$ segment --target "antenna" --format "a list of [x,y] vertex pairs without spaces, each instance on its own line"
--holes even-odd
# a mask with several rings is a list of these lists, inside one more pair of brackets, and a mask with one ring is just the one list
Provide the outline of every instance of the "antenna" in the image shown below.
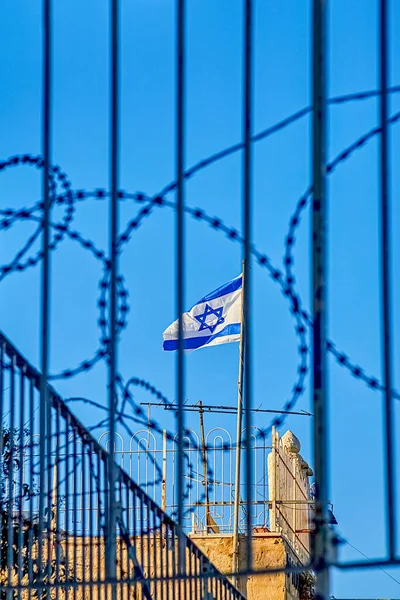
[[[222,405],[218,406],[210,405],[188,404],[184,403],[183,411],[192,412],[202,412],[230,414],[237,414],[238,407]],[[267,409],[258,408],[252,409],[252,413],[260,413],[283,414],[312,417],[312,413],[303,410],[299,411],[290,411]],[[178,411],[178,404],[166,404],[146,402],[141,402],[140,406],[154,406],[160,408],[162,408],[167,411]]]

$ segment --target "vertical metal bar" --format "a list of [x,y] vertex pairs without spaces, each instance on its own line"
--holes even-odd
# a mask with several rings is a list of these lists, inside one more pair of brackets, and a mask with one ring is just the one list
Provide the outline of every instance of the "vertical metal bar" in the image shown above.
[[199,404],[200,433],[201,437],[201,450],[203,466],[204,487],[205,491],[205,505],[206,527],[206,533],[209,534],[209,526],[211,526],[209,500],[207,464],[207,454],[205,438],[203,410],[202,406],[202,402],[200,399]]
[[[119,172],[119,0],[111,0],[111,76],[110,119],[111,130],[110,161],[111,191],[110,214],[110,327],[109,354],[109,401],[110,423],[110,444],[108,476],[109,506],[109,512],[107,522],[107,540],[106,573],[108,579],[115,580],[116,574],[116,476],[115,457],[116,401],[117,397],[116,388],[117,362],[117,284],[118,262],[117,246],[118,232],[118,194]],[[115,598],[116,586],[112,585],[112,597]]]
[[203,556],[197,551],[198,561],[198,571],[200,575],[206,575],[203,577],[201,577],[201,582],[200,595],[201,599],[205,598],[209,599],[209,585],[208,570],[208,566],[209,565],[205,564]]
[[244,148],[243,159],[243,213],[244,245],[243,257],[244,261],[243,276],[246,283],[246,293],[243,299],[245,328],[244,333],[245,356],[244,361],[244,389],[246,466],[246,499],[247,503],[246,528],[247,532],[246,541],[247,570],[252,570],[252,504],[253,480],[251,438],[252,375],[251,370],[252,349],[251,344],[251,271],[250,267],[251,255],[252,217],[252,188],[251,184],[252,152],[251,138],[252,132],[252,107],[253,101],[252,94],[253,14],[253,0],[245,0],[245,24],[244,47],[245,64],[244,71],[244,98],[243,131]]
[[165,524],[165,528],[164,529],[165,533],[165,537],[166,559],[166,573],[167,577],[166,586],[166,600],[170,600],[170,583],[169,579],[170,575],[170,550],[169,543],[170,545],[169,536],[170,524]]
[[[82,571],[82,598],[85,599],[86,595],[86,587],[85,582],[87,581],[86,568],[86,543],[87,541],[85,528],[86,518],[86,493],[87,495],[86,486],[86,449],[85,439],[83,437],[82,442],[82,483],[80,492],[81,498],[81,521],[82,525],[81,542]],[[90,471],[89,476],[90,478]]]
[[[241,467],[242,428],[243,406],[243,385],[244,363],[244,353],[245,349],[244,345],[245,335],[244,331],[245,327],[244,310],[245,286],[245,262],[243,259],[242,264],[242,302],[239,353],[238,388],[237,419],[236,444],[235,467],[235,481],[234,512],[233,539],[233,553],[232,570],[235,574],[239,569],[239,529],[240,497]],[[233,585],[237,586],[237,576],[233,575]]]
[[197,596],[197,591],[198,581],[196,577],[196,562],[193,550],[193,546],[191,545],[189,549],[189,556],[190,572],[192,579],[193,585],[192,583],[191,592],[191,599],[196,600]]
[[[153,546],[153,571],[156,577],[160,572],[162,576],[161,564],[162,563],[158,564],[157,557],[157,532],[156,534],[157,528],[157,518],[156,509],[152,508],[153,522],[152,535],[151,535]],[[155,598],[159,598],[160,596],[158,589],[159,583],[155,581],[153,589],[153,594]],[[151,569],[149,569],[149,576],[151,576]]]
[[201,561],[203,565],[203,572],[206,572],[205,587],[205,591],[206,597],[212,597],[212,580],[209,575],[210,571],[209,566],[207,563],[204,566],[203,559],[201,559]]
[[[101,597],[102,589],[100,583],[102,579],[102,545],[105,545],[104,535],[105,531],[102,528],[102,486],[101,488],[102,480],[102,468],[103,464],[99,452],[96,452],[97,472],[97,516],[98,514],[97,523],[97,579],[98,583],[97,588],[97,597]],[[104,517],[108,516],[106,510]]]
[[[76,580],[77,554],[78,533],[77,526],[77,521],[78,517],[77,512],[78,488],[77,480],[78,470],[77,443],[77,433],[75,425],[73,425],[73,450],[72,454],[73,460],[73,500],[72,504],[73,506],[73,565],[74,577]],[[75,585],[73,588],[73,599],[76,600],[77,598],[77,588]]]
[[[160,518],[160,534],[159,538],[160,550],[160,560],[161,562],[160,573],[163,578],[168,576],[166,565],[166,559],[164,553],[164,547],[163,549],[164,544],[163,542],[165,529],[164,522],[164,516],[162,512],[159,516]],[[165,583],[164,579],[161,581],[160,596],[160,600],[165,600]],[[167,547],[166,549],[167,553],[168,551]]]
[[[104,521],[102,525],[103,530],[104,542],[104,548],[106,552],[108,548],[108,543],[109,525],[107,519],[110,513],[110,509],[109,505],[110,495],[109,484],[110,480],[108,471],[110,463],[109,459],[105,458],[102,462],[103,469],[102,470],[103,483],[100,487],[101,494],[104,498]],[[108,581],[108,568],[107,563],[108,557],[106,557],[104,563],[104,571],[102,574],[102,581]],[[103,589],[105,590],[105,596],[107,600],[108,600],[108,596],[109,588],[106,584]]]
[[[61,548],[60,514],[60,450],[59,450],[61,443],[60,420],[60,405],[57,403],[56,414],[56,424],[55,428],[56,432],[56,439],[55,450],[56,448],[55,462],[56,478],[55,483],[56,495],[54,507],[55,513],[55,545],[56,543],[55,552],[55,580],[59,582],[60,572]],[[57,585],[56,590],[56,600],[59,600],[59,588]]]
[[44,53],[43,62],[43,127],[42,134],[43,156],[43,236],[42,251],[43,255],[42,276],[41,317],[41,370],[40,393],[40,460],[39,511],[39,538],[38,549],[39,577],[42,569],[43,536],[45,516],[46,478],[45,460],[47,452],[46,447],[48,442],[46,432],[49,411],[48,406],[48,392],[47,388],[49,345],[50,278],[50,251],[49,247],[50,233],[50,211],[51,207],[50,194],[50,171],[51,131],[51,0],[43,0],[43,49]]
[[163,512],[167,511],[166,510],[166,489],[167,467],[167,433],[165,429],[163,431],[163,439],[162,462],[162,474],[161,507]]
[[272,427],[272,442],[271,465],[271,478],[269,490],[269,495],[271,503],[270,524],[270,530],[274,533],[277,529],[277,502],[276,504],[277,496],[277,438],[276,431],[275,427]]
[[172,592],[172,596],[173,600],[177,597],[175,593],[176,580],[177,570],[176,565],[177,567],[177,547],[176,540],[175,527],[171,525],[171,568]]
[[[296,469],[296,463],[297,455],[293,455],[291,461],[293,480],[293,490],[292,499],[294,500],[294,504],[292,506],[292,512],[291,519],[292,517],[293,535],[295,547],[297,547],[296,542],[296,538],[298,538],[296,522],[297,512],[299,508],[296,503],[297,497]],[[302,506],[299,507],[302,509]]]
[[389,101],[388,97],[389,59],[389,23],[388,0],[380,0],[379,20],[380,40],[380,125],[381,129],[380,160],[380,202],[381,224],[381,289],[382,311],[382,352],[384,395],[384,412],[386,472],[386,506],[387,520],[386,525],[390,559],[394,559],[396,554],[395,543],[396,536],[394,458],[394,412],[392,388],[392,358],[391,319],[391,237],[390,226],[390,152],[388,118]]
[[148,405],[147,410],[147,441],[145,449],[145,465],[146,479],[145,477],[146,483],[146,494],[150,493],[149,492],[149,466],[150,444],[150,434],[151,430],[150,426],[151,420],[151,407],[152,406]]
[[[139,504],[140,526],[139,524],[140,530],[139,528],[140,534],[140,565],[143,578],[145,577],[145,564],[144,556],[145,558],[144,543],[144,535],[143,537],[144,531],[143,532],[144,522],[143,499],[143,497],[138,497]],[[141,584],[141,590],[143,593],[143,585],[144,581],[142,579]]]
[[[65,557],[66,565],[70,566],[70,543],[71,537],[69,529],[70,507],[70,469],[69,465],[70,453],[70,442],[69,438],[70,432],[70,417],[68,413],[64,415],[65,423],[65,492],[65,531],[66,535],[65,550]],[[70,589],[67,584],[66,591],[66,597],[69,598],[69,593]]]
[[177,363],[177,394],[178,402],[177,425],[178,440],[177,499],[178,543],[178,572],[183,574],[184,568],[183,506],[184,486],[184,413],[183,409],[185,393],[185,372],[184,351],[183,330],[185,259],[184,200],[185,128],[185,23],[185,0],[177,0],[177,15],[176,32],[177,38],[176,71],[176,93],[177,97],[176,104],[176,164],[177,198],[176,224],[177,232],[176,257],[176,281],[178,324],[179,333]]
[[313,383],[314,429],[314,456],[316,489],[314,549],[314,560],[317,573],[316,584],[317,598],[329,599],[329,570],[326,566],[329,548],[328,495],[328,415],[326,343],[327,339],[327,221],[326,172],[327,132],[326,105],[326,47],[327,25],[327,0],[313,0],[313,201],[312,224],[312,290],[313,328]]
[[[30,437],[29,460],[29,489],[30,493],[32,495],[34,479],[33,481],[34,467],[34,392],[34,383],[32,379],[29,380],[29,407]],[[28,585],[33,583],[33,549],[34,545],[33,528],[30,526],[28,533]],[[33,499],[30,495],[29,502],[29,521],[33,523]],[[29,585],[28,600],[31,600],[32,594],[32,586]]]
[[[202,577],[199,581],[200,581],[200,598],[207,598],[207,589],[208,591],[207,583],[207,579]],[[196,552],[198,561],[198,574],[202,575],[204,571],[203,570],[203,560],[196,548]]]
[[[4,370],[5,348],[5,344],[1,342],[0,347],[0,474],[3,475],[3,458],[4,442],[3,419],[5,396],[4,392],[5,388],[4,381]],[[5,485],[5,478],[2,476],[0,476],[0,501],[2,504],[4,499]],[[3,542],[0,545],[0,564],[3,564],[3,551],[4,553]],[[3,536],[3,523],[1,520],[0,524],[0,528],[1,536]]]
[[[131,510],[132,508],[130,502],[130,490],[128,485],[125,485],[125,495],[126,519],[126,523],[127,531],[130,538],[131,536]],[[125,553],[126,557],[127,573],[127,577],[129,581],[132,578],[130,564],[131,562],[128,555],[128,551],[126,548]],[[131,596],[131,584],[127,584],[127,598],[129,599]],[[133,538],[132,543],[136,547],[136,542]]]
[[[137,522],[138,514],[137,516],[136,496],[136,492],[134,489],[132,492],[132,499],[133,521],[133,542],[136,548],[138,544],[137,533]],[[137,589],[135,569],[134,564],[132,570],[134,577],[135,582],[134,583],[134,596],[132,597],[136,598],[137,593]],[[141,561],[140,566],[142,566],[143,562],[142,563]]]
[[[150,576],[151,570],[151,565],[150,540],[151,518],[151,514],[148,499],[146,495],[144,500],[146,508],[147,520],[146,541],[146,555],[147,579],[149,579],[151,575]],[[151,584],[148,586],[151,591]]]
[[52,518],[53,489],[54,485],[52,479],[53,472],[51,459],[52,455],[52,396],[49,390],[47,392],[47,403],[46,426],[47,448],[46,464],[47,480],[47,521],[46,525],[47,531],[47,556],[46,573],[48,574],[47,581],[49,596],[50,594],[50,586],[51,562],[51,557],[53,542],[53,536],[52,529],[53,525]]
[[186,545],[186,563],[188,566],[187,571],[187,575],[189,579],[189,586],[188,595],[186,592],[186,597],[188,597],[192,599],[194,598],[194,594],[193,585],[195,581],[193,577],[192,566],[192,559],[191,548],[189,539],[188,538]]
[[93,563],[94,556],[93,555],[94,538],[100,543],[99,537],[94,535],[93,513],[94,509],[94,492],[93,485],[96,474],[95,473],[93,459],[94,449],[93,442],[90,440],[88,447],[89,473],[89,545],[90,543],[89,552],[89,570],[90,600],[93,600],[93,586],[94,582]]
[[21,585],[22,579],[22,568],[23,558],[22,553],[24,545],[23,538],[24,534],[23,527],[23,504],[24,500],[23,485],[24,457],[24,415],[25,393],[25,377],[26,367],[21,365],[20,372],[20,402],[19,441],[19,495],[18,518],[18,585]]
[[[15,458],[14,454],[15,450],[15,373],[16,358],[14,354],[11,358],[10,369],[10,416],[9,439],[10,448],[9,455],[9,463],[6,467],[8,478],[8,519],[7,542],[7,570],[8,574],[7,581],[8,586],[12,586],[12,576],[14,564],[14,544],[18,544],[15,536],[14,501],[15,503],[14,472]],[[11,591],[7,591],[7,599],[11,600],[13,595]]]
[[[118,529],[119,533],[119,537],[118,541],[119,545],[119,572],[117,575],[118,580],[122,583],[120,583],[119,597],[124,600],[125,593],[125,587],[123,583],[124,575],[124,563],[123,544],[121,532],[121,524]],[[118,486],[119,490],[118,503],[122,509],[123,491],[122,493],[123,485],[122,478],[119,473],[118,481],[119,485]],[[129,529],[127,523],[126,528],[127,534],[129,540]],[[126,557],[129,563],[129,559],[127,555]],[[128,547],[125,551],[128,552]]]

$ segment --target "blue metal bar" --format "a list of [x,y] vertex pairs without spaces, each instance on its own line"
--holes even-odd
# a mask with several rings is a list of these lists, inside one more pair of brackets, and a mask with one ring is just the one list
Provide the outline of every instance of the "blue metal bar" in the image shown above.
[[[71,554],[70,552],[71,538],[69,526],[70,520],[70,479],[70,439],[70,417],[68,414],[65,419],[64,441],[65,453],[65,525],[65,530],[67,537],[65,547],[65,559],[67,565],[71,564]],[[68,585],[66,588],[67,596],[69,598],[71,589]]]
[[[108,474],[109,498],[109,510],[107,522],[107,543],[106,574],[108,579],[115,580],[116,576],[116,479],[115,452],[116,411],[117,393],[116,385],[117,367],[117,284],[118,262],[118,194],[119,172],[119,0],[111,0],[111,86],[110,109],[111,130],[110,163],[111,189],[110,212],[110,314],[109,367],[109,402],[110,424],[110,445]],[[112,585],[112,598],[116,596],[116,586]]]
[[[4,392],[5,388],[5,384],[4,383],[5,379],[4,375],[5,371],[5,365],[4,363],[6,354],[5,353],[5,345],[2,340],[0,343],[0,473],[4,472],[3,471],[3,446],[4,442],[3,433],[3,419],[5,396]],[[4,491],[5,483],[4,478],[0,476],[0,501],[2,500]],[[0,544],[0,562],[2,557],[2,551],[3,549],[2,544]]]
[[[102,557],[101,546],[101,541],[103,538],[105,532],[102,526],[102,490],[104,494],[103,488],[101,487],[102,483],[103,471],[106,464],[101,462],[100,454],[96,453],[96,464],[97,468],[96,491],[97,515],[97,526],[96,530],[97,542],[97,565],[101,564]],[[97,567],[97,580],[99,583],[102,579],[102,570]],[[98,586],[98,590],[101,590],[101,586]],[[105,539],[104,542],[105,545]]]
[[25,375],[26,371],[25,367],[21,367],[19,374],[20,378],[19,425],[18,445],[19,457],[19,475],[18,498],[18,540],[17,544],[18,550],[18,584],[21,584],[22,578],[23,556],[22,556],[24,544],[23,537],[23,504],[24,500],[23,487],[24,464],[25,436],[24,420],[25,414]]
[[[14,544],[18,543],[14,538],[14,501],[15,503],[14,470],[16,465],[15,456],[15,439],[16,435],[15,428],[15,413],[16,403],[15,398],[16,394],[15,385],[15,378],[16,358],[15,354],[11,357],[10,372],[10,414],[9,437],[9,451],[8,464],[6,462],[6,470],[3,476],[8,476],[8,498],[6,494],[8,516],[7,531],[7,582],[10,587],[12,584],[12,575],[14,567]],[[7,594],[7,600],[11,600],[13,596],[11,590]]]
[[[30,425],[29,432],[30,445],[29,450],[29,489],[33,491],[34,459],[34,384],[32,378],[29,378],[29,421]],[[30,527],[28,534],[28,581],[29,585],[28,600],[31,600],[32,596],[32,590],[31,585],[33,582],[33,558],[32,553],[33,545],[33,531]],[[29,521],[33,523],[33,503],[31,499],[29,503]]]
[[47,409],[46,428],[46,432],[47,442],[46,446],[47,450],[46,461],[47,483],[47,499],[46,503],[47,517],[46,521],[47,537],[47,568],[48,580],[50,580],[49,574],[51,570],[51,554],[53,546],[52,539],[53,539],[52,522],[52,511],[51,509],[53,501],[53,479],[52,456],[54,456],[53,447],[52,420],[52,401],[50,395],[49,387],[46,386],[47,401],[46,404]]
[[[81,501],[80,508],[82,528],[82,538],[86,541],[82,546],[82,562],[83,566],[82,579],[83,580],[82,593],[83,599],[87,596],[85,583],[88,579],[86,568],[86,564],[87,558],[90,552],[92,539],[90,529],[87,534],[85,529],[86,523],[86,497],[88,497],[88,505],[90,502],[90,483],[92,478],[89,470],[89,478],[86,474],[86,469],[88,453],[88,446],[85,440],[82,444],[82,457],[81,461],[82,467],[82,483],[80,491],[80,495]],[[86,548],[89,552],[86,554]],[[89,594],[91,588],[89,585]],[[87,548],[88,544],[90,548]]]
[[183,320],[185,287],[184,283],[185,271],[184,255],[185,247],[184,212],[184,199],[185,123],[185,0],[177,0],[177,21],[176,90],[177,97],[176,106],[176,165],[177,199],[176,225],[177,231],[176,258],[176,281],[178,324],[179,333],[177,361],[177,396],[178,404],[177,423],[178,445],[177,494],[178,547],[178,572],[183,574],[185,567],[185,542],[183,534],[184,456],[184,413],[183,409],[185,394],[185,370],[183,340]]
[[251,365],[252,348],[251,343],[251,270],[250,266],[251,254],[252,219],[252,149],[251,138],[253,114],[252,80],[253,60],[253,0],[245,0],[244,69],[244,88],[243,139],[244,146],[243,159],[243,227],[244,231],[243,266],[243,278],[246,283],[246,288],[243,299],[244,305],[244,402],[245,418],[246,500],[247,504],[246,527],[247,532],[246,543],[247,569],[251,569],[253,560],[252,551],[252,525],[253,461],[251,445],[252,378]]
[[[133,539],[136,543],[138,535],[137,530],[138,512],[136,502],[136,491],[131,489],[131,503],[128,505],[132,507],[133,515]],[[137,595],[137,585],[134,566],[133,568],[133,577],[134,597],[138,596]],[[141,545],[141,549],[140,551],[143,558],[143,550]]]
[[39,518],[38,546],[39,576],[41,571],[45,517],[45,504],[47,483],[46,458],[49,454],[50,446],[50,441],[47,436],[47,429],[50,410],[49,410],[47,382],[48,376],[49,342],[50,281],[50,212],[51,208],[50,187],[51,119],[51,0],[43,0],[43,45],[44,49],[43,66],[43,124],[42,135],[43,157],[43,232],[42,253],[43,251],[41,310],[41,362],[40,407],[40,453]]
[[[78,467],[77,436],[76,428],[74,426],[72,433],[72,457],[73,461],[72,484],[73,493],[72,500],[73,539],[73,564],[74,573],[76,573],[76,568],[78,557],[77,549],[78,539],[78,516],[77,511],[78,489]],[[77,588],[73,587],[73,600],[77,600]],[[83,544],[82,549],[83,551]]]
[[381,224],[381,288],[382,310],[382,353],[384,396],[385,457],[386,461],[386,503],[387,519],[386,526],[389,543],[389,555],[391,559],[395,558],[396,550],[395,546],[396,530],[394,460],[394,444],[395,446],[393,416],[394,412],[392,386],[391,291],[391,274],[390,205],[390,156],[388,118],[389,34],[388,11],[388,0],[380,0],[379,20],[380,40],[380,125],[381,129],[380,160],[380,202]]
[[327,127],[326,108],[327,104],[326,91],[327,87],[326,70],[327,0],[314,0],[313,6],[313,178],[312,233],[311,237],[312,251],[312,289],[313,331],[313,375],[314,453],[316,491],[315,507],[314,560],[317,571],[316,582],[316,593],[318,598],[329,599],[329,570],[326,566],[328,559],[329,541],[328,496],[328,409],[327,386],[327,235],[326,155],[327,151]]
[[88,446],[89,478],[89,539],[90,543],[89,554],[89,570],[90,600],[93,600],[94,576],[93,568],[94,552],[94,542],[96,539],[100,545],[100,537],[95,534],[93,515],[95,506],[94,501],[94,496],[95,492],[94,485],[94,479],[96,475],[93,458],[94,450],[90,440]]
[[[60,474],[59,470],[60,466],[60,448],[62,441],[60,427],[60,408],[59,405],[56,409],[55,421],[55,449],[56,447],[55,464],[54,468],[56,472],[55,479],[55,491],[56,497],[52,499],[55,513],[55,577],[58,581],[60,577],[61,545],[60,516]],[[59,600],[59,589],[56,587],[56,600]]]

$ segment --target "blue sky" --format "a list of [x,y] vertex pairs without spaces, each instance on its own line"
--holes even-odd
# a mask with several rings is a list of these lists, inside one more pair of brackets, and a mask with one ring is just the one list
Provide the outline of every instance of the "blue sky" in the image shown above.
[[[330,335],[337,345],[370,374],[380,376],[377,141],[376,137],[336,170],[329,183]],[[163,0],[139,0],[122,3],[121,45],[122,59],[121,110],[121,188],[133,192],[158,193],[174,176],[174,3]],[[107,2],[72,0],[54,5],[54,103],[53,158],[69,174],[74,190],[108,186],[108,163],[108,15]],[[384,555],[384,526],[381,397],[330,360],[331,450],[331,496],[341,535],[370,557]],[[242,1],[190,0],[187,13],[187,166],[241,139]],[[136,375],[148,380],[174,400],[174,357],[161,351],[161,333],[174,319],[174,215],[170,208],[157,209],[133,237],[120,259],[129,292],[129,324],[121,339],[119,365],[124,379]],[[255,133],[310,103],[310,3],[287,0],[283,2],[256,2],[255,58]],[[41,35],[39,2],[16,0],[3,6],[0,28],[1,158],[23,153],[40,154]],[[306,117],[254,147],[254,238],[257,246],[281,269],[288,222],[296,202],[310,182],[310,120]],[[100,265],[74,242],[66,239],[52,257],[52,307],[51,372],[74,366],[92,355],[98,346],[97,305]],[[297,344],[287,302],[265,271],[253,265],[254,406],[280,409],[289,397],[296,374]],[[370,0],[335,0],[330,7],[330,96],[376,88],[377,2]],[[206,225],[187,218],[187,306],[239,273],[241,248]],[[1,328],[32,362],[39,364],[39,267],[9,276],[1,284]],[[193,352],[187,359],[187,397],[190,402],[232,404],[236,402],[237,344]],[[237,153],[196,175],[187,185],[187,203],[220,218],[227,224],[240,228],[241,156]],[[331,158],[377,124],[377,101],[372,100],[331,107],[329,154]],[[333,594],[338,597],[399,597],[400,586],[380,571],[333,573]],[[28,207],[40,198],[40,173],[31,167],[21,166],[0,174],[1,207]],[[73,227],[102,248],[107,248],[107,203],[90,200],[78,204]],[[89,373],[56,385],[64,396],[86,396],[104,404],[106,372],[102,363]],[[310,265],[308,240],[309,218],[304,215],[295,248],[297,286],[305,306],[309,306]],[[34,229],[32,223],[22,222],[0,235],[1,262],[8,262]],[[400,84],[400,5],[392,1],[391,84]],[[393,282],[399,279],[400,216],[396,205],[400,178],[392,161],[393,221]],[[285,424],[301,439],[304,456],[311,461],[311,421],[301,417],[290,417]],[[121,228],[137,213],[138,206],[128,202],[121,206]],[[399,125],[390,130],[394,158],[400,155]],[[86,407],[75,407],[86,424],[93,424],[98,415]],[[310,409],[310,382],[297,407]],[[361,559],[353,549],[343,546],[342,557]],[[174,427],[165,414],[156,414],[162,426]],[[399,366],[398,336],[395,336],[395,374]],[[391,111],[400,110],[400,97],[392,96]],[[398,306],[399,286],[393,286],[393,306]],[[208,425],[221,425],[221,417],[215,414]],[[394,333],[399,329],[399,312],[394,312]],[[152,400],[138,390],[136,401]],[[400,426],[399,411],[396,407],[396,432]],[[60,219],[61,209],[56,208],[53,219]],[[399,580],[400,569],[390,571]]]

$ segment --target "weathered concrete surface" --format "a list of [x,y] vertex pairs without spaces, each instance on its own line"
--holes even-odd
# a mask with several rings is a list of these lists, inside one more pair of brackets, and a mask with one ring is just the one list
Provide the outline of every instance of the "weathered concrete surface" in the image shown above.
[[[278,574],[266,574],[254,575],[240,579],[238,586],[239,590],[250,600],[299,600],[299,593],[292,581],[291,576],[280,573]],[[258,570],[282,568],[287,565],[288,553],[292,554],[290,549],[280,534],[263,533],[253,535],[253,569]],[[191,537],[196,544],[206,555],[221,573],[232,573],[233,541],[232,535],[198,535],[192,534]],[[239,565],[241,571],[246,569],[246,552],[245,537],[241,536],[239,540]]]

